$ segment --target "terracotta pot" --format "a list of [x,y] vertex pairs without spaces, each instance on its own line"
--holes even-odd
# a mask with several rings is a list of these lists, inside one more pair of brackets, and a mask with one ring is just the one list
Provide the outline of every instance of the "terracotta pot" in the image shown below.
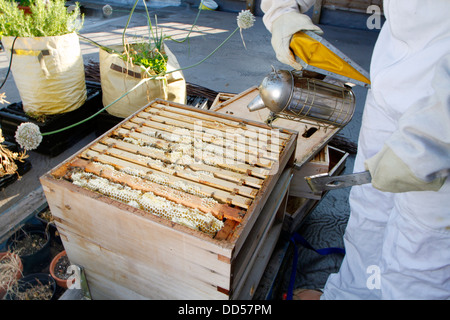
[[[19,280],[22,276],[23,266],[21,259],[16,255],[18,257],[19,261],[19,266],[18,264],[19,269],[16,274],[15,277],[15,279]],[[0,285],[0,300],[3,298],[6,293],[6,290],[13,280],[12,279],[9,283],[5,284],[5,286]],[[13,254],[15,253],[5,252],[0,252],[0,260],[1,260],[6,256]]]
[[54,257],[50,264],[49,269],[51,275],[55,280],[57,284],[58,285],[63,288],[66,289],[71,285],[72,285],[75,279],[69,280],[62,279],[57,276],[56,275],[55,268],[57,264],[57,263],[62,257],[66,256],[66,251],[64,250],[58,254]]

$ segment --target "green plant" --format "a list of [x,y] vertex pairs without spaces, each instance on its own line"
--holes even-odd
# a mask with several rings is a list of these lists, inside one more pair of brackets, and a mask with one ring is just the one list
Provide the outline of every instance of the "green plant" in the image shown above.
[[29,37],[37,37],[62,35],[77,31],[82,27],[84,20],[83,15],[79,21],[80,14],[79,3],[75,3],[73,11],[69,12],[65,5],[65,0],[54,0],[50,1],[38,0],[34,0],[30,6],[31,14],[25,14],[22,10],[18,8],[17,3],[5,0],[0,0],[0,36]]
[[123,59],[133,64],[142,66],[147,69],[150,74],[155,75],[161,74],[167,70],[167,62],[168,58],[164,51],[160,51],[159,49],[154,47],[151,44],[144,42],[143,42],[126,45],[126,49],[122,55]]
[[158,31],[157,17],[155,14],[155,28],[152,24],[146,3],[143,1],[147,18],[149,35],[148,36],[148,40],[142,39],[140,41],[136,41],[132,44],[127,43],[125,36],[125,34],[137,4],[140,0],[136,0],[131,11],[126,25],[123,32],[122,37],[123,52],[121,56],[123,60],[131,63],[137,65],[144,67],[149,75],[158,75],[164,73],[167,69],[167,56],[164,50],[164,40],[171,38],[164,35],[162,30]]
[[180,43],[181,43],[187,40],[196,24],[200,14],[201,10],[199,10],[191,29],[183,40],[176,40],[171,37],[164,34],[162,29],[158,25],[157,17],[156,14],[154,20],[155,22],[153,26],[146,2],[143,0],[148,26],[148,39],[143,38],[130,44],[126,42],[125,34],[137,4],[140,0],[136,0],[130,12],[127,23],[123,31],[122,38],[123,52],[120,54],[123,60],[131,63],[137,65],[144,67],[149,75],[153,76],[163,74],[167,69],[167,56],[164,50],[164,41],[169,40]]

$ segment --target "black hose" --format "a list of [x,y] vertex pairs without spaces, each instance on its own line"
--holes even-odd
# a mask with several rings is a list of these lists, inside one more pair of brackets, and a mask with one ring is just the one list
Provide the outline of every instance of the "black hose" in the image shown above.
[[9,64],[6,76],[5,77],[5,78],[0,86],[0,90],[4,85],[9,75],[12,63],[13,55],[14,48],[15,42],[18,37],[16,36],[13,41],[11,49],[11,55]]

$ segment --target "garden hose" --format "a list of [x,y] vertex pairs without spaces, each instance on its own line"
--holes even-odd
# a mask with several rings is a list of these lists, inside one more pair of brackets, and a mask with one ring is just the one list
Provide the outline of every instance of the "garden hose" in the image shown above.
[[0,90],[4,85],[5,84],[10,72],[12,63],[14,47],[15,42],[17,38],[17,36],[16,36],[13,41],[11,49],[11,55],[9,64],[5,78],[0,86]]

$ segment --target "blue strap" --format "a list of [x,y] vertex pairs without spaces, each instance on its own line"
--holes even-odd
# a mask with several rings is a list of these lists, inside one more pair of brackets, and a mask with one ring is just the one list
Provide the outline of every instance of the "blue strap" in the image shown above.
[[292,300],[296,273],[297,269],[298,255],[297,241],[304,247],[312,250],[321,255],[325,255],[337,253],[341,254],[345,254],[345,250],[341,248],[333,247],[318,249],[313,248],[300,234],[294,233],[290,239],[294,246],[294,253],[293,262],[288,290],[286,300]]

